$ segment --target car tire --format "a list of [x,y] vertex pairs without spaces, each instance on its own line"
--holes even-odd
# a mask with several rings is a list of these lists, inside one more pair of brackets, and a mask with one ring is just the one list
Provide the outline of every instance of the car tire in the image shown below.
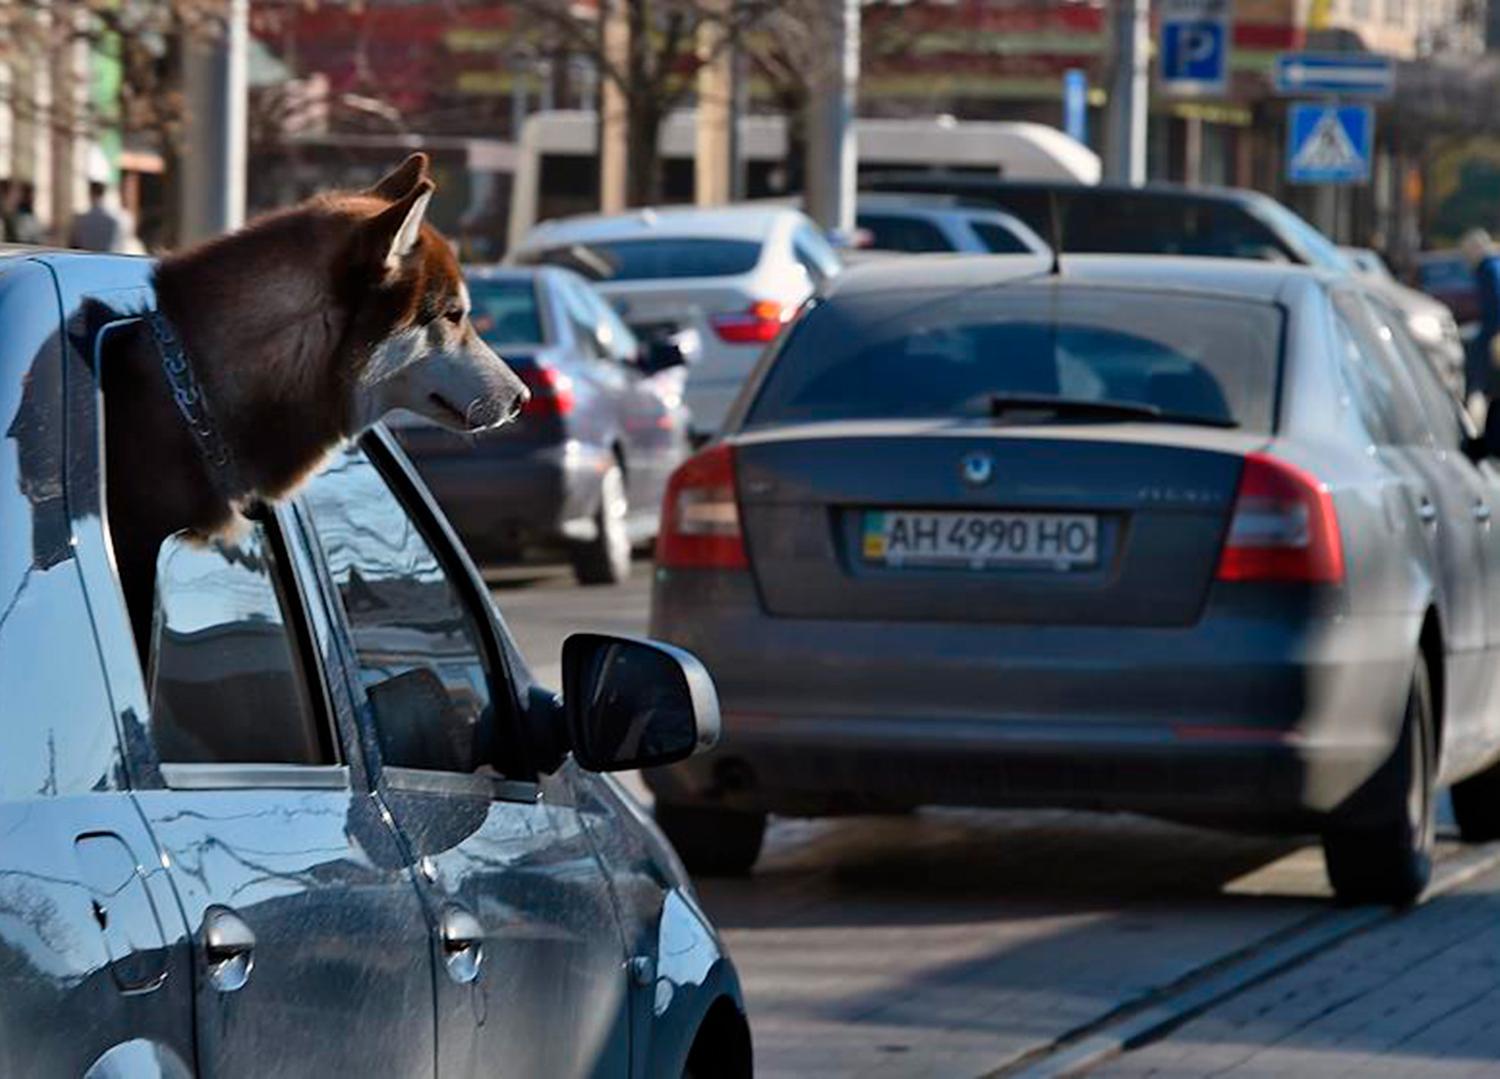
[[621,583],[628,579],[631,569],[632,547],[627,526],[629,507],[624,472],[616,461],[601,475],[599,504],[594,516],[595,534],[591,541],[574,545],[572,559],[576,581],[583,585],[612,585]]
[[766,813],[711,807],[679,805],[657,801],[654,811],[655,821],[673,845],[688,870],[696,876],[741,876],[749,873],[759,856],[762,847],[767,820]]
[[1412,677],[1401,734],[1392,756],[1335,817],[1323,834],[1323,845],[1329,879],[1338,900],[1344,903],[1374,902],[1401,905],[1416,900],[1430,879],[1435,832],[1435,750],[1430,681],[1425,660],[1418,660]]
[[1496,764],[1484,771],[1453,785],[1451,792],[1453,810],[1461,838],[1466,842],[1486,842],[1500,839],[1500,764]]

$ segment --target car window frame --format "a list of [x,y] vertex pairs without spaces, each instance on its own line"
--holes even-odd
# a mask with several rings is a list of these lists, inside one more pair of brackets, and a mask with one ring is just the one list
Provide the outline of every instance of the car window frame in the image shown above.
[[[325,746],[331,750],[335,761],[315,764],[288,762],[168,762],[161,760],[152,737],[150,697],[145,668],[133,646],[128,661],[141,690],[140,736],[122,739],[131,771],[132,789],[206,790],[251,789],[348,789],[353,786],[348,749],[340,737],[336,720],[337,711],[324,650],[320,648],[312,612],[315,596],[297,570],[282,515],[274,508],[260,520],[282,578],[277,593],[302,678],[314,684],[304,686]],[[105,441],[101,434],[106,414],[97,372],[101,370],[103,345],[109,333],[140,323],[143,313],[108,320],[95,328],[88,343],[95,379],[93,389],[101,433],[94,462],[101,477],[105,474]]]
[[[375,425],[356,443],[431,550],[476,628],[490,680],[490,700],[495,713],[492,722],[508,724],[512,743],[523,748],[530,675],[513,661],[504,627],[475,567],[426,487],[417,479],[411,465],[383,425]],[[296,509],[308,555],[315,565],[319,591],[332,623],[342,666],[342,690],[354,701],[356,736],[372,791],[385,787],[398,791],[486,797],[493,801],[531,803],[541,799],[541,776],[532,761],[519,761],[515,774],[466,773],[387,764],[382,758],[368,694],[362,679],[355,636],[306,500],[297,498]],[[507,714],[499,715],[502,702]]]

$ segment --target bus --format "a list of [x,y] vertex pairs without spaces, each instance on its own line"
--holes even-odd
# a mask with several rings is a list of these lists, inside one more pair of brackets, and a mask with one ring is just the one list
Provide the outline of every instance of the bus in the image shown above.
[[[1096,152],[1057,129],[1036,123],[959,121],[947,115],[920,119],[859,119],[854,123],[860,176],[879,172],[928,168],[1018,179],[1049,179],[1091,184],[1099,182],[1102,164]],[[513,244],[540,221],[597,210],[597,123],[594,111],[572,110],[534,113],[523,126],[512,180],[508,232]],[[785,171],[786,129],[784,117],[755,115],[739,120],[739,143],[744,162],[747,200],[787,196]],[[692,203],[694,179],[695,113],[683,110],[668,117],[661,130],[663,204]]]

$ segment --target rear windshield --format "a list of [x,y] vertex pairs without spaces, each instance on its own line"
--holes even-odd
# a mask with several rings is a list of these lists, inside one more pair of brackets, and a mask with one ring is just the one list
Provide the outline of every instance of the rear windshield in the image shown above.
[[534,284],[529,280],[471,280],[467,280],[471,301],[471,321],[481,337],[488,342],[499,345],[541,345],[543,338]]
[[1281,348],[1282,313],[1267,303],[1159,292],[1072,286],[1015,285],[933,294],[882,292],[847,294],[812,308],[775,356],[748,415],[746,427],[821,421],[914,418],[990,418],[1002,398],[1042,398],[1148,406],[1169,423],[1175,416],[1267,432],[1271,428]]
[[595,280],[635,280],[734,276],[750,272],[761,258],[760,242],[747,240],[682,238],[645,239],[563,245],[518,255],[518,261],[527,264],[545,263],[566,266]]

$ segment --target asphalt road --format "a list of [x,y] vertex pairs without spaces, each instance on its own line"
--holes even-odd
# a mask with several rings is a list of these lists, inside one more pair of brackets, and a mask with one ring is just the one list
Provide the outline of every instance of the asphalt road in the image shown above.
[[[949,811],[923,811],[906,817],[773,822],[765,855],[749,879],[701,881],[699,894],[727,940],[745,981],[760,1076],[976,1076],[1040,1068],[1077,1043],[1143,1010],[1162,1007],[1213,977],[1222,980],[1275,956],[1298,955],[1299,941],[1321,942],[1373,918],[1332,908],[1318,849],[1308,842],[1225,835],[1118,815]],[[581,589],[562,572],[510,571],[495,581],[495,597],[535,672],[555,686],[560,642],[573,629],[644,633],[650,568],[638,562],[634,580],[621,588]],[[1474,856],[1445,841],[1442,856],[1451,864]]]

